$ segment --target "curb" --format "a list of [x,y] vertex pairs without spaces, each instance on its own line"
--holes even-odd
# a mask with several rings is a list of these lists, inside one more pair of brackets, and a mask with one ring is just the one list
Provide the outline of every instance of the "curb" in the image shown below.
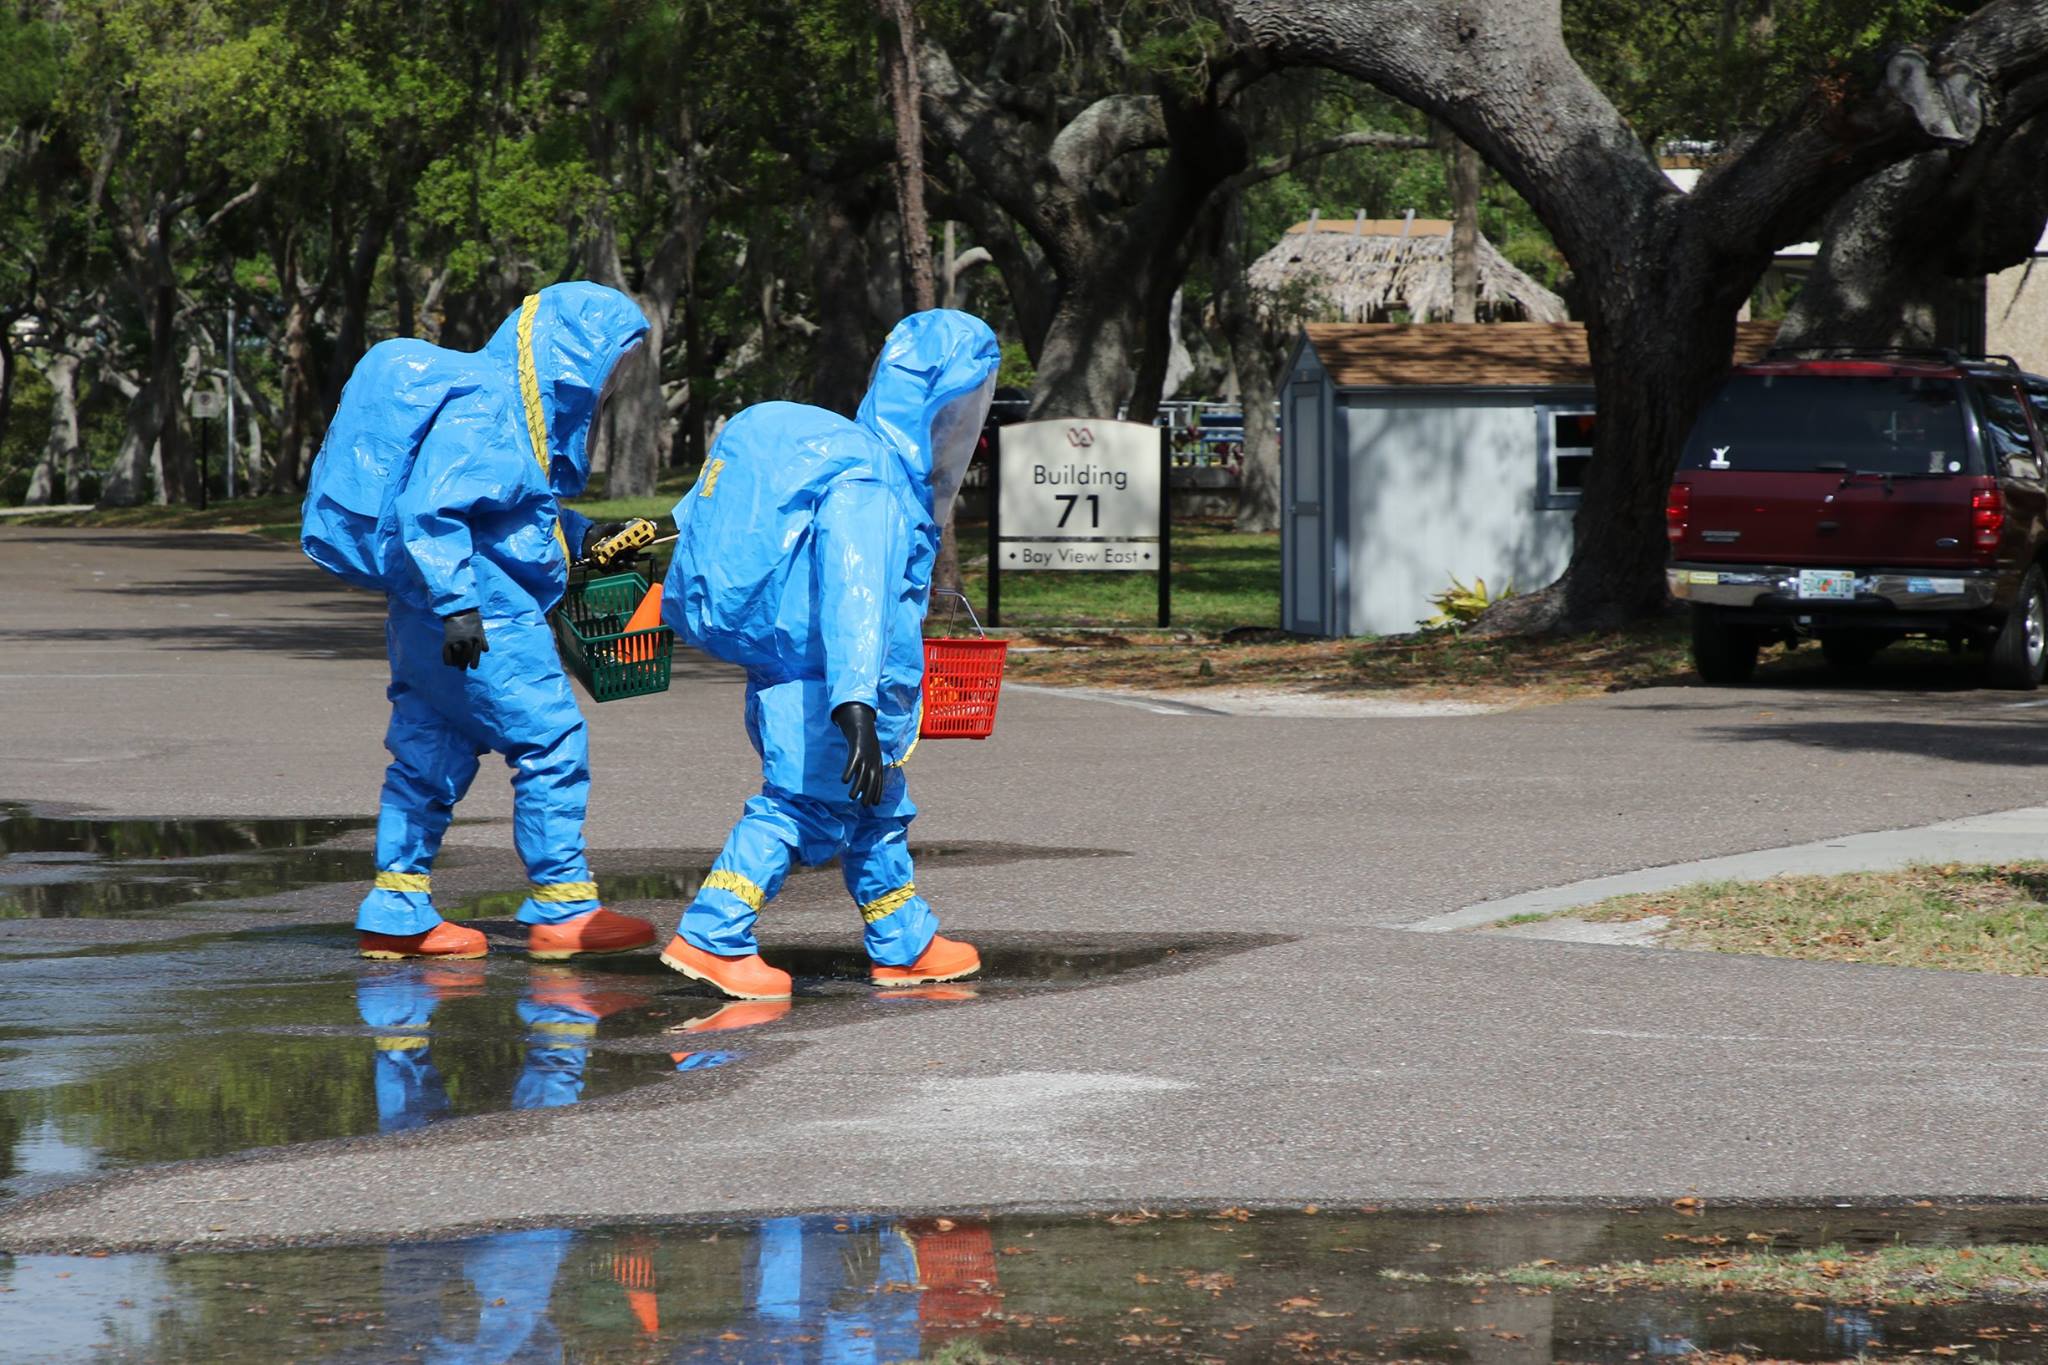
[[1917,862],[2008,862],[2048,854],[2048,806],[2021,808],[1919,827],[1874,832],[1616,874],[1485,902],[1393,927],[1416,932],[1441,933],[1485,927],[1522,914],[1549,914],[1581,907],[1618,895],[1667,890],[1703,881],[1750,880],[1786,875],[1820,875],[1898,869]]

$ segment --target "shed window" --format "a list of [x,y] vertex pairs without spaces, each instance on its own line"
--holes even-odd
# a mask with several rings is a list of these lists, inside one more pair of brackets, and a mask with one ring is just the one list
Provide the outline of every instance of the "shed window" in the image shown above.
[[1588,410],[1539,409],[1539,507],[1546,509],[1573,508],[1580,500],[1594,444],[1595,414]]

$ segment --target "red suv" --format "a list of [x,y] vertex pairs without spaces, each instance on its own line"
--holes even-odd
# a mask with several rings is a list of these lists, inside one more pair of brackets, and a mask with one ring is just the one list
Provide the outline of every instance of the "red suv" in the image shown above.
[[2043,433],[2048,430],[2048,379],[2022,373],[2009,359],[1965,359],[1952,353],[1781,353],[1737,368],[1704,409],[1690,435],[1667,499],[1670,591],[1692,605],[1694,663],[1708,683],[1746,682],[1763,643],[1817,636],[1829,665],[1853,672],[1894,639],[1917,635],[1986,648],[1988,681],[1994,686],[2032,691],[2048,669],[2048,492],[2043,483]]

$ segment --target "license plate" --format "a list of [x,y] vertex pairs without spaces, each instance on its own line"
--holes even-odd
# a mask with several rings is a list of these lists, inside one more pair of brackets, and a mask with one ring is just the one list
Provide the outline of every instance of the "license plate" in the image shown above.
[[1847,571],[1833,570],[1801,570],[1798,577],[1797,596],[1803,600],[1853,600],[1855,593],[1854,575]]

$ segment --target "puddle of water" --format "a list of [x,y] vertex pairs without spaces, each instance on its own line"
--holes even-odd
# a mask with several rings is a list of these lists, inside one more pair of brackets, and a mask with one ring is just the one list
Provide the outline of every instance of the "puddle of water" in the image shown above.
[[[134,1165],[220,1156],[261,1147],[399,1131],[458,1117],[572,1103],[735,1062],[774,1026],[847,1022],[865,1013],[941,1007],[1036,990],[1066,989],[1240,942],[1142,940],[1120,936],[988,949],[985,980],[896,991],[873,990],[859,948],[782,947],[770,953],[799,976],[797,1001],[731,1005],[642,953],[578,966],[534,964],[509,951],[470,963],[369,964],[352,957],[348,931],[284,930],[100,952],[14,959],[0,975],[0,1199],[29,1196]],[[521,926],[488,927],[522,941]]]
[[563,1105],[617,1093],[706,1063],[686,1038],[636,1051],[621,1048],[716,1009],[712,1001],[663,999],[656,980],[524,963],[366,964],[306,978],[280,976],[276,949],[242,942],[153,954],[33,960],[12,964],[0,986],[0,1197],[25,1196],[136,1164],[204,1158],[281,1144],[400,1131],[473,1114]]
[[[1909,1352],[2039,1358],[2048,1329],[2040,1304],[1811,1305],[1725,1294],[1534,1292],[1457,1280],[1549,1257],[1572,1265],[1670,1254],[1669,1231],[1703,1232],[1702,1220],[1612,1211],[1172,1216],[1124,1224],[1093,1218],[817,1216],[651,1228],[544,1229],[387,1247],[150,1255],[0,1257],[0,1337],[41,1361],[98,1357],[174,1361],[578,1359],[748,1362],[1452,1359],[1504,1361],[1633,1361],[1721,1352],[1795,1360],[1898,1357]],[[1973,1211],[1759,1210],[1722,1219],[1734,1235],[1770,1228],[1782,1246],[2048,1239],[2048,1208]]]
[[320,847],[343,832],[372,827],[375,821],[360,819],[167,820],[36,817],[23,806],[0,803],[0,919],[134,917],[174,906],[243,899],[339,881],[367,880],[375,871],[371,852]]

